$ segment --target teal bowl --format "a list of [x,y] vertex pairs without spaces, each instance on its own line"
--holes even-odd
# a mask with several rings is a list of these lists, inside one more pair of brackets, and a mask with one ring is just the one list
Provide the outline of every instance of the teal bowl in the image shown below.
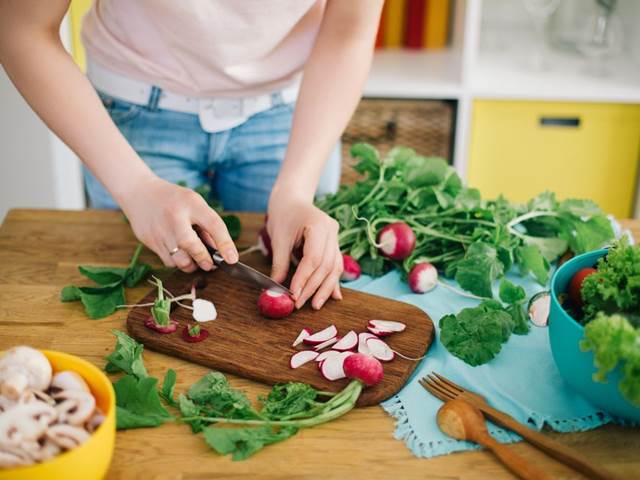
[[586,267],[595,267],[597,260],[607,254],[607,249],[602,249],[577,256],[563,264],[554,274],[551,281],[551,302],[549,322],[549,334],[550,344],[554,360],[562,376],[570,386],[582,395],[594,405],[615,416],[640,422],[640,408],[634,406],[622,396],[618,388],[618,384],[621,379],[621,372],[619,367],[607,374],[607,383],[593,382],[592,377],[596,370],[592,351],[582,352],[579,345],[584,335],[584,327],[571,317],[562,307],[558,299],[558,294],[567,292],[569,282],[575,273],[579,270]]

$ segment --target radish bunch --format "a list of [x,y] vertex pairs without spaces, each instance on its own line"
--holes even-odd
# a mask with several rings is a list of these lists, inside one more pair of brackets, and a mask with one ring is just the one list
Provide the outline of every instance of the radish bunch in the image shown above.
[[[353,378],[350,373],[350,368],[356,368],[365,362],[362,357],[384,362],[392,361],[397,354],[403,358],[411,360],[418,360],[401,355],[390,347],[381,337],[404,331],[406,327],[404,323],[387,320],[369,320],[367,327],[368,332],[357,332],[352,330],[340,337],[334,324],[316,332],[307,327],[303,328],[292,344],[293,348],[305,344],[309,349],[299,351],[293,354],[290,359],[290,367],[294,369],[312,361],[316,362],[321,374],[325,379],[333,381],[345,378]],[[372,364],[368,364],[371,369],[369,374],[360,379],[366,385],[372,385],[379,382],[382,377],[382,368],[374,368]]]

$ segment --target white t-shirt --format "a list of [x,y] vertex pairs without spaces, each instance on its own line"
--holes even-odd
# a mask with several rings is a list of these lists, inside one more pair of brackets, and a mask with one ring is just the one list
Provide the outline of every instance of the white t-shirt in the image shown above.
[[325,0],[97,0],[84,20],[82,36],[88,55],[100,63],[123,75],[155,85],[172,92],[197,97],[242,97],[275,91],[296,81],[313,47],[325,9]]

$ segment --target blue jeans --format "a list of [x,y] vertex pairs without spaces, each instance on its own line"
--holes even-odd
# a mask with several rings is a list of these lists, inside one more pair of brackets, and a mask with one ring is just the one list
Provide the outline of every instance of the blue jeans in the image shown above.
[[[265,212],[269,196],[284,157],[289,138],[294,105],[276,101],[270,109],[251,116],[245,123],[222,132],[208,133],[201,128],[197,115],[154,108],[152,104],[145,106],[129,103],[98,92],[112,119],[137,153],[158,176],[173,183],[185,182],[191,189],[209,183],[214,197],[221,201],[226,210]],[[84,173],[85,185],[91,208],[118,209],[117,205],[103,185],[85,168]],[[317,196],[337,190],[340,173],[340,149],[338,144],[327,163],[318,188]]]

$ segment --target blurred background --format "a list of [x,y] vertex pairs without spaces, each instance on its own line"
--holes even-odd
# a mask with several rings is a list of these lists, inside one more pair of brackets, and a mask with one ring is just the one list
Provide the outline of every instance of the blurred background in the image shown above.
[[[639,180],[640,130],[640,1],[630,0],[387,0],[381,21],[373,66],[361,103],[343,137],[343,183],[358,180],[349,167],[348,148],[355,141],[368,141],[384,151],[394,145],[411,146],[424,155],[442,156],[452,163],[469,185],[479,188],[486,199],[503,194],[512,201],[523,201],[549,188],[561,197],[593,198],[604,210],[621,218],[640,216]],[[0,221],[11,207],[80,209],[86,205],[79,161],[36,117],[0,69]],[[92,1],[74,0],[60,32],[63,42],[83,69],[85,56],[79,38],[81,20]]]

